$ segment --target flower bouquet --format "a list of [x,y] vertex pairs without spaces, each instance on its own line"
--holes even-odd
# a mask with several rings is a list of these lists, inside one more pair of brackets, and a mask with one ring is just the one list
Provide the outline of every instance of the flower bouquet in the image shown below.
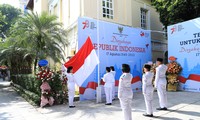
[[64,104],[68,103],[67,102],[67,95],[68,97],[67,90],[68,92],[67,83],[67,79],[68,81],[67,77],[65,73],[65,71],[62,71],[61,77],[62,83],[62,92],[63,98],[65,98],[63,101]]
[[39,67],[39,71],[36,75],[37,79],[42,81],[42,85],[40,86],[41,92],[42,93],[41,96],[41,101],[40,106],[43,107],[48,104],[51,105],[53,105],[54,101],[54,97],[53,99],[51,92],[51,88],[48,82],[51,80],[53,81],[53,73],[49,68],[45,66],[46,67]]
[[170,62],[168,65],[167,74],[168,85],[173,86],[173,87],[178,85],[179,81],[177,78],[178,78],[178,74],[181,72],[182,68],[176,61],[176,58],[172,56],[169,58]]

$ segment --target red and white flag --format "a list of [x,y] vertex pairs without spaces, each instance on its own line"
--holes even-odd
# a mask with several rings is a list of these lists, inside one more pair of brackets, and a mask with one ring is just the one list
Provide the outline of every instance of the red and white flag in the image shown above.
[[99,64],[99,60],[96,53],[91,41],[90,37],[88,37],[86,41],[80,49],[75,55],[76,56],[72,57],[69,61],[64,64],[65,67],[73,66],[73,70],[74,76],[79,87],[80,86],[83,84],[83,83],[89,76],[94,70],[96,66],[97,65]]

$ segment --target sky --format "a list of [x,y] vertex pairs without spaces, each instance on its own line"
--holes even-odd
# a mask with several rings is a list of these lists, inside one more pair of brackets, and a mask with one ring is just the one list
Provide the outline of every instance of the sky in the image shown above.
[[19,8],[19,0],[0,0],[0,4],[9,4],[17,8]]

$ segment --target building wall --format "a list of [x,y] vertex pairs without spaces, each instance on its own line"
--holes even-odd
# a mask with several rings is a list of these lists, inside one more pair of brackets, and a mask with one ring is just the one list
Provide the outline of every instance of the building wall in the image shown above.
[[[58,16],[60,22],[62,22],[64,26],[64,28],[68,30],[68,39],[71,43],[75,43],[77,40],[77,23],[78,17],[88,17],[101,20],[115,23],[133,27],[140,29],[141,29],[141,9],[143,9],[147,10],[147,25],[146,29],[151,31],[152,46],[153,56],[153,61],[155,61],[157,57],[164,57],[164,54],[167,50],[167,41],[165,40],[164,33],[162,27],[162,25],[159,19],[159,15],[156,11],[151,5],[151,0],[113,0],[113,19],[110,19],[103,17],[103,15],[102,0],[48,0],[48,10],[50,14],[54,14]],[[70,46],[67,51],[67,55],[73,55],[71,54],[74,49]],[[71,49],[73,50],[68,50]]]
[[69,41],[69,45],[67,49],[66,48],[66,53],[64,53],[68,56],[72,56],[77,52],[76,48],[77,50],[78,38],[77,39],[78,34],[77,21],[79,16],[81,16],[81,6],[80,6],[82,1],[80,0],[60,0],[58,3],[60,2],[61,4],[59,8],[61,12],[60,16],[58,16],[60,20],[60,22],[62,22],[64,26],[64,27],[67,31],[67,40]]
[[[102,1],[100,0],[84,0],[82,4],[83,4],[84,8],[83,7],[84,14],[83,12],[82,16],[90,17],[95,19],[99,19],[105,21],[112,22],[125,25],[129,26],[133,26],[132,25],[131,11],[129,11],[131,8],[131,0],[113,0],[114,6],[113,4],[114,12],[113,19],[108,19],[103,17]],[[98,6],[97,4],[98,1]]]
[[[164,54],[167,50],[167,42],[165,37],[165,34],[163,30],[163,26],[161,22],[160,23],[159,15],[151,4],[151,0],[113,0],[114,2],[114,15],[113,19],[109,19],[105,18],[102,16],[103,12],[102,7],[102,1],[100,0],[98,0],[100,2],[98,4],[96,0],[84,0],[83,4],[84,8],[82,16],[90,17],[96,19],[104,20],[105,21],[112,22],[141,29],[141,8],[146,9],[147,11],[147,27],[146,29],[151,31],[152,47],[152,51],[153,55],[152,56],[152,60],[155,61],[157,57],[163,57],[164,59]],[[99,5],[98,7],[96,6]]]
[[39,13],[37,14],[41,14],[43,12],[48,12],[48,0],[34,0],[34,7],[33,11]]
[[[114,2],[114,18],[112,19],[108,19],[103,17],[102,14],[102,4],[101,0],[98,0],[99,1],[98,5],[100,5],[97,9],[97,0],[88,0],[84,0],[84,12],[83,16],[85,16],[97,19],[99,18],[101,20],[112,22],[129,26],[137,28],[141,28],[141,21],[140,17],[141,17],[140,9],[143,8],[149,11],[148,12],[147,18],[148,16],[147,23],[147,30],[152,30],[152,31],[151,35],[153,40],[164,40],[163,33],[160,32],[164,31],[162,29],[163,25],[161,23],[159,19],[159,15],[151,4],[150,0],[113,0]],[[99,12],[99,16],[98,14]]]
[[70,27],[70,26],[76,22],[77,22],[77,20],[80,15],[80,4],[81,0],[53,0],[58,2],[56,3],[61,5],[58,6],[59,15],[56,15],[59,17],[60,23],[61,21],[66,29]]

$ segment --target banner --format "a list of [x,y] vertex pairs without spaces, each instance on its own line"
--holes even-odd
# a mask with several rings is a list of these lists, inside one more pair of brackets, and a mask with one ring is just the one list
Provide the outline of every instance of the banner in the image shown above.
[[200,92],[200,18],[197,18],[192,20],[180,23],[174,25],[168,26],[168,51],[169,57],[172,56],[176,57],[177,58],[177,62],[180,63],[183,69],[178,79],[180,80],[179,89],[179,90],[192,91],[196,92]]
[[99,63],[98,56],[97,56],[92,43],[90,37],[88,37],[86,41],[76,54],[67,62],[63,65],[67,68],[70,66],[74,67],[73,68],[73,74],[76,81],[76,83],[78,86],[82,86],[83,83],[94,70],[98,64]]
[[[116,88],[115,91],[117,95],[117,90],[119,79],[122,73],[121,69],[121,65],[124,63],[129,64],[131,68],[131,73],[133,76],[132,82],[132,86],[133,92],[141,91],[141,84],[142,68],[144,63],[146,63],[152,59],[151,54],[151,39],[150,32],[140,29],[133,28],[117,24],[107,22],[103,21],[98,21],[94,19],[82,17],[78,21],[78,45],[79,49],[84,43],[89,36],[91,38],[92,42],[100,61],[99,66],[99,73],[98,71],[98,66],[82,85],[80,88],[80,100],[91,99],[95,99],[96,93],[95,89],[98,85],[98,80],[101,79],[106,72],[106,67],[114,66],[116,73],[115,80],[115,84]],[[104,89],[102,89],[102,93],[104,96]],[[101,84],[103,87],[103,83],[101,80]],[[100,75],[98,79],[98,73]],[[99,30],[99,34],[97,33]]]

